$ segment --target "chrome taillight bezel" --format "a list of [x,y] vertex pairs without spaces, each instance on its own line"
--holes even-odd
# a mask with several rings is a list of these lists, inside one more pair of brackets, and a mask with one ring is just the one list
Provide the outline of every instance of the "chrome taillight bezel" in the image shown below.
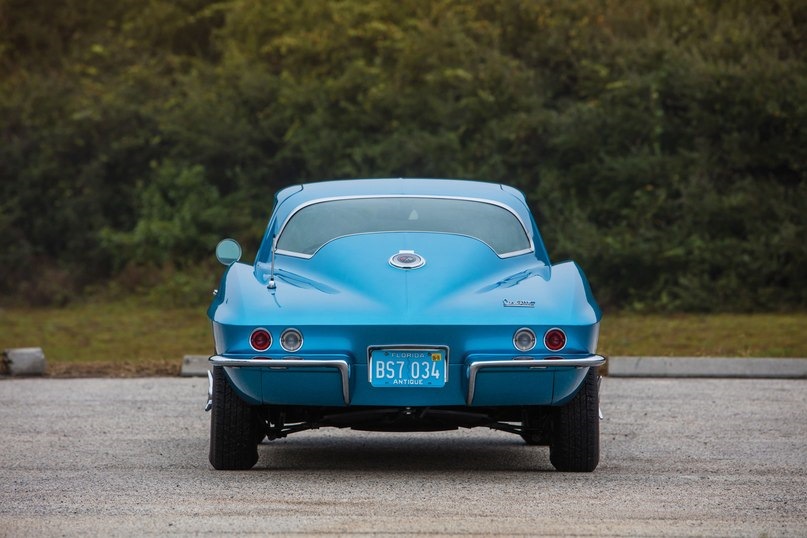
[[[303,334],[297,329],[293,328],[289,328],[284,330],[280,337],[279,343],[283,350],[290,353],[294,353],[298,351],[302,348],[304,341]],[[299,339],[299,343],[296,347],[288,346],[286,343],[286,337],[291,334],[296,334]]]
[[[269,349],[273,342],[273,338],[271,333],[267,328],[260,327],[253,330],[250,335],[249,340],[250,347],[255,351],[259,352],[263,352]],[[267,341],[266,346],[262,346],[256,345],[255,340],[256,335],[261,333],[265,333]]]
[[[522,327],[515,332],[513,338],[513,344],[516,349],[521,352],[527,352],[533,349],[537,343],[537,338],[534,331],[527,327]],[[519,345],[519,335],[528,335],[530,341],[530,345]]]
[[[554,327],[549,329],[545,332],[543,340],[544,346],[548,350],[552,352],[557,352],[562,350],[567,346],[568,340],[566,333],[562,329],[557,327]],[[549,341],[554,334],[559,334],[562,339],[562,344],[558,346],[554,345],[550,345]]]

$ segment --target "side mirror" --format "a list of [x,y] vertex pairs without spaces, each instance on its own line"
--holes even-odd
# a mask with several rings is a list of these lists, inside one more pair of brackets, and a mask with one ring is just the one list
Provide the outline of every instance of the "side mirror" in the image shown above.
[[218,244],[215,251],[216,257],[219,262],[226,266],[230,266],[239,260],[242,254],[242,250],[238,242],[230,238],[221,240]]

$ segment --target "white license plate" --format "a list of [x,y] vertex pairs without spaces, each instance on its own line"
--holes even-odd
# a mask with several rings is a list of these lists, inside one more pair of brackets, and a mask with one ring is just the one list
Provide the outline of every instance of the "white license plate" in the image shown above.
[[447,362],[447,353],[445,349],[373,349],[370,355],[370,382],[373,387],[430,388],[437,388],[442,387],[446,384]]

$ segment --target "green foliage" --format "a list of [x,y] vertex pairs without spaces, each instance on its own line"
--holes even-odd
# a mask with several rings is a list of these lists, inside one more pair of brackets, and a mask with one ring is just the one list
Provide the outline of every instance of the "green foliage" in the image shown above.
[[100,234],[102,245],[109,253],[109,257],[121,266],[133,261],[161,266],[174,262],[181,265],[206,255],[219,241],[217,227],[226,219],[226,210],[215,187],[206,180],[203,168],[198,165],[188,168],[180,168],[171,162],[154,167],[153,176],[147,184],[139,186],[137,196],[139,220],[132,231],[116,231],[110,228],[103,229]]
[[273,2],[190,0],[61,1],[54,4],[0,0],[0,230],[6,246],[0,250],[0,293],[30,302],[68,302],[77,291],[150,268],[163,278],[150,284],[169,300],[183,302],[208,284],[193,271],[222,236],[237,236],[253,252],[265,224],[274,190],[293,182],[344,177],[461,177],[505,182],[528,192],[553,259],[574,258],[585,268],[603,305],[638,310],[775,310],[807,307],[807,133],[807,60],[807,5],[797,0],[660,1],[392,0],[278,0]]

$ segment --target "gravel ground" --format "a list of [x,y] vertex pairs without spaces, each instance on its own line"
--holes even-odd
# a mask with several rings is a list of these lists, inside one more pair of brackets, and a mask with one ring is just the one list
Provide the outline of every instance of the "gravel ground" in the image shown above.
[[673,536],[807,536],[807,380],[604,379],[602,393],[602,456],[599,468],[590,475],[554,473],[545,447],[526,447],[517,436],[482,429],[420,434],[381,434],[328,429],[306,432],[261,446],[258,466],[249,472],[216,472],[207,463],[208,415],[202,412],[207,386],[206,379],[150,378],[142,379],[0,379],[0,536],[154,535],[365,535],[516,536],[520,535]]

